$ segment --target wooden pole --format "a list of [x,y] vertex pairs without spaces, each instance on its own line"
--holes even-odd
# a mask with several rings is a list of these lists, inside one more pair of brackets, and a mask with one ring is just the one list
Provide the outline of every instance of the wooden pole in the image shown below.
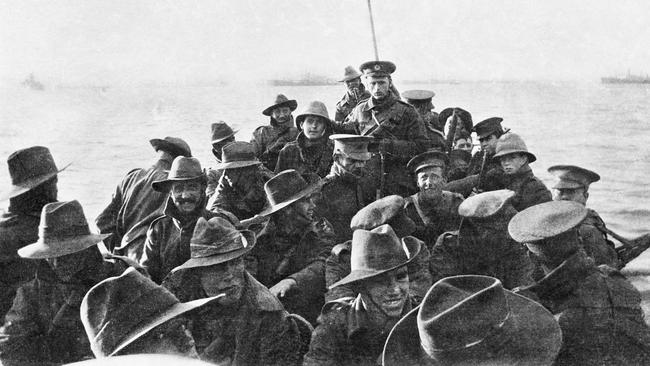
[[378,49],[377,44],[375,30],[373,17],[371,4],[371,0],[367,0],[367,3],[369,12],[370,22],[374,48],[375,58],[376,61],[379,61]]

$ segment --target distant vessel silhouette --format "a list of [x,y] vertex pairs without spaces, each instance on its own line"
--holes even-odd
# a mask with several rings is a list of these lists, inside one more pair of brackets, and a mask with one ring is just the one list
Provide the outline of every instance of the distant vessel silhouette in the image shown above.
[[22,85],[29,88],[33,90],[37,90],[41,91],[45,89],[44,85],[40,82],[36,80],[33,73],[30,73],[28,77],[24,80],[22,81],[21,85]]
[[308,73],[297,79],[273,79],[268,81],[268,84],[274,86],[308,86],[331,85],[335,85],[339,83],[337,81],[323,76]]
[[638,75],[634,75],[630,73],[629,69],[625,77],[605,77],[601,78],[601,82],[611,84],[650,84],[650,78],[647,74],[644,76]]

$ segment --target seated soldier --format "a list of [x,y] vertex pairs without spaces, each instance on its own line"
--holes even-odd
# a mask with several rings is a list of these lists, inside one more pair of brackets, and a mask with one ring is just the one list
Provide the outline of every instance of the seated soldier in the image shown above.
[[[388,224],[393,228],[397,236],[401,238],[412,235],[416,228],[415,224],[405,213],[404,209],[405,201],[401,196],[392,195],[377,200],[363,208],[351,219],[350,226],[351,230],[371,230],[381,225]],[[424,245],[415,260],[407,265],[410,282],[409,292],[417,305],[432,284],[429,268],[429,249]],[[350,255],[353,241],[349,240],[335,246],[326,262],[325,275],[326,284],[328,288],[350,273]],[[350,286],[342,285],[329,289],[325,296],[326,302],[346,297],[356,297],[357,293]]]
[[287,170],[278,174],[264,185],[270,207],[258,215],[270,218],[268,224],[262,229],[257,238],[258,245],[248,254],[247,270],[259,281],[270,289],[271,293],[279,298],[289,312],[298,314],[314,323],[324,301],[325,285],[325,261],[334,244],[334,234],[331,224],[325,219],[316,217],[314,213],[315,206],[311,196],[321,187],[320,182],[309,184],[294,170]]
[[376,365],[381,354],[389,332],[399,319],[412,309],[412,301],[409,295],[409,278],[406,266],[417,256],[423,243],[414,237],[405,237],[400,240],[389,225],[382,225],[370,231],[360,229],[354,232],[352,241],[351,268],[350,274],[331,286],[352,285],[358,294],[356,298],[346,298],[327,303],[323,308],[316,328],[313,333],[310,348],[304,358],[304,365]]
[[562,344],[562,333],[552,314],[538,303],[504,289],[498,279],[486,276],[466,275],[446,278],[438,282],[430,289],[421,305],[410,312],[395,325],[386,342],[381,364],[387,366],[410,365],[494,365],[525,365],[552,366]]
[[511,239],[507,231],[507,224],[516,213],[510,202],[515,193],[508,190],[500,190],[481,193],[467,198],[458,208],[459,213],[463,218],[458,231],[443,233],[431,251],[430,269],[434,283],[443,278],[449,276],[474,274],[495,277],[500,280],[505,288],[509,289],[531,283],[533,268],[525,247]]
[[569,201],[553,201],[530,207],[514,216],[507,227],[511,237],[527,246],[534,260],[539,266],[541,276],[534,284],[520,289],[522,294],[530,294],[554,314],[562,329],[563,345],[555,365],[650,365],[650,330],[644,320],[644,316],[640,305],[641,297],[638,291],[617,271],[605,265],[596,266],[592,258],[588,257],[581,246],[578,231],[579,224],[586,218],[588,210],[581,204]]
[[187,330],[186,314],[224,295],[181,303],[174,295],[164,288],[156,284],[132,267],[119,276],[109,278],[92,287],[81,302],[81,319],[95,357],[100,358],[120,355],[150,353],[183,355],[187,357],[198,358],[194,340]]
[[315,174],[322,178],[329,173],[332,161],[333,142],[328,139],[332,131],[332,125],[325,104],[319,101],[311,101],[301,113],[296,116],[296,126],[300,131],[295,141],[291,141],[284,146],[280,152],[275,170],[276,173],[289,169],[295,169],[302,175]]
[[244,256],[256,246],[255,235],[251,230],[238,231],[227,221],[220,218],[213,218],[208,221],[199,218],[191,242],[191,258],[172,272],[163,285],[169,289],[182,301],[194,301],[211,296],[222,296],[188,315],[190,320],[189,328],[196,342],[196,347],[201,359],[218,364],[249,365],[290,365],[298,363],[300,344],[300,335],[293,319],[289,318],[280,301],[263,285],[252,277],[245,269]]
[[[222,151],[223,147],[235,141],[235,135],[239,130],[233,130],[226,122],[221,121],[211,124],[211,137],[212,153],[217,164],[222,164]],[[223,169],[218,169],[208,168],[207,173],[207,180],[206,195],[208,199],[213,195],[223,173]]]
[[268,125],[264,125],[256,128],[250,141],[253,148],[254,154],[269,170],[275,169],[279,152],[283,148],[285,144],[296,139],[299,131],[294,126],[294,119],[292,113],[297,108],[297,104],[296,100],[289,100],[284,94],[278,94],[273,104],[262,111],[263,115],[270,117],[270,121]]
[[457,230],[460,220],[458,213],[458,207],[463,201],[463,197],[459,194],[443,190],[443,186],[446,182],[445,171],[449,161],[447,155],[441,152],[426,152],[412,158],[407,166],[415,175],[419,192],[406,198],[405,207],[406,214],[416,223],[417,228],[413,235],[423,240],[430,250],[443,232]]
[[35,278],[18,288],[12,307],[6,315],[4,324],[0,329],[0,358],[4,362],[22,362],[38,364],[50,362],[57,363],[68,363],[82,360],[92,356],[88,340],[79,317],[80,305],[84,295],[94,285],[105,278],[111,276],[113,269],[108,263],[103,261],[101,253],[96,245],[111,234],[91,234],[83,210],[78,201],[48,203],[42,209],[38,241],[18,250],[18,254],[23,258],[35,260],[45,259],[47,263],[38,268]]
[[423,120],[429,142],[428,149],[439,151],[444,151],[446,148],[443,131],[443,127],[438,119],[438,113],[433,111],[434,107],[432,103],[432,99],[435,95],[434,91],[424,90],[407,90],[401,94],[407,103],[414,107]]

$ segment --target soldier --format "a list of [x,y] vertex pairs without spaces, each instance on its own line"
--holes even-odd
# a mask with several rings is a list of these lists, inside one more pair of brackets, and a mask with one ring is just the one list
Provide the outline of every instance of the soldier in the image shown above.
[[409,275],[405,266],[416,258],[423,244],[418,239],[408,236],[400,240],[389,225],[382,225],[370,231],[357,229],[352,236],[351,273],[330,287],[335,287],[343,285],[352,286],[359,293],[356,298],[346,298],[326,303],[318,320],[318,325],[313,333],[310,348],[304,358],[304,365],[376,365],[383,349],[385,341],[391,329],[397,321],[411,310],[413,305],[409,293]]
[[447,171],[447,179],[449,182],[465,178],[468,174],[469,166],[472,156],[470,153],[464,150],[454,149],[449,154],[449,161],[450,159],[449,167]]
[[300,131],[295,141],[287,143],[284,148],[280,151],[277,164],[275,168],[276,173],[289,169],[295,169],[302,175],[315,174],[321,177],[325,177],[328,173],[332,164],[332,158],[333,144],[328,138],[331,134],[332,128],[327,109],[324,103],[317,101],[312,101],[307,106],[296,118],[296,126]]
[[463,201],[463,197],[459,194],[443,190],[443,186],[446,182],[445,173],[449,161],[447,155],[441,152],[426,152],[418,155],[409,161],[407,168],[414,172],[419,192],[406,198],[404,208],[407,214],[416,224],[417,229],[413,235],[423,240],[430,251],[439,236],[446,231],[457,230],[461,219],[458,213],[458,207]]
[[428,148],[437,151],[445,151],[446,147],[443,129],[438,120],[438,112],[433,111],[434,107],[432,103],[432,99],[435,94],[433,91],[425,90],[407,90],[402,93],[402,97],[406,100],[406,102],[414,107],[423,120],[429,141],[430,140]]
[[225,295],[221,295],[181,303],[173,294],[130,267],[119,276],[106,279],[91,288],[84,297],[80,309],[81,319],[95,357],[100,358],[131,354],[174,354],[194,358],[198,358],[192,335],[188,332],[186,316],[187,312],[197,309]]
[[258,215],[271,219],[258,236],[258,244],[249,254],[249,272],[283,302],[286,309],[292,313],[297,313],[313,323],[317,316],[324,301],[325,285],[325,261],[334,244],[334,234],[331,224],[322,218],[317,218],[314,214],[315,206],[311,196],[321,188],[321,182],[309,184],[294,170],[287,170],[278,174],[264,185],[269,207]]
[[[597,265],[606,264],[614,268],[618,268],[622,267],[612,242],[607,239],[607,229],[605,224],[596,211],[592,209],[588,209],[588,214],[584,221],[579,225],[578,230],[583,248],[588,256],[592,257]],[[555,176],[557,180],[552,189],[553,200],[558,201],[563,200],[576,202],[585,205],[589,195],[588,191],[590,184],[600,180],[600,176],[593,171],[576,166],[570,165],[556,165],[548,168],[548,172]]]
[[26,245],[35,242],[38,238],[38,226],[41,211],[44,205],[57,201],[57,174],[67,168],[58,169],[48,148],[40,146],[35,146],[17,151],[8,156],[7,163],[12,184],[10,188],[1,194],[0,202],[9,198],[9,207],[8,212],[2,214],[0,221],[0,316],[4,316],[11,306],[18,287],[23,283],[32,279],[36,270],[37,261],[23,259],[17,254],[17,250]]
[[106,243],[108,250],[122,254],[126,254],[136,261],[140,259],[149,226],[153,220],[162,214],[167,195],[156,191],[152,189],[151,183],[158,180],[165,179],[173,161],[178,156],[192,157],[189,145],[184,140],[174,137],[166,137],[162,139],[153,139],[149,142],[158,154],[158,158],[150,168],[139,168],[132,170],[125,176],[117,187],[109,204],[99,215],[95,221],[101,233],[113,233]]
[[[385,224],[391,225],[397,236],[401,238],[412,235],[416,229],[415,223],[405,213],[404,207],[405,201],[401,196],[392,195],[377,200],[361,209],[350,221],[350,229],[355,230],[371,230]],[[424,244],[415,260],[407,265],[408,273],[410,280],[409,292],[416,305],[420,302],[432,283],[429,267],[429,251]],[[326,262],[325,277],[328,288],[350,273],[350,258],[352,243],[350,239],[342,243],[336,244]],[[331,288],[326,294],[325,298],[326,302],[346,297],[356,297],[357,293],[354,288],[344,285]]]
[[233,222],[239,221],[231,213],[223,211],[215,212],[205,209],[206,195],[205,197],[206,178],[198,159],[180,156],[173,161],[168,178],[151,183],[154,190],[168,194],[167,202],[164,210],[164,214],[153,221],[148,231],[143,253],[140,263],[147,271],[154,282],[160,284],[166,275],[175,267],[181,264],[190,257],[189,243],[194,227],[199,217],[210,218],[216,216],[222,216]]
[[[235,135],[239,130],[233,130],[226,122],[220,121],[211,124],[211,136],[212,152],[215,158],[216,164],[222,164],[222,148],[235,140]],[[209,200],[214,193],[224,170],[218,169],[208,168],[207,175],[207,182],[206,195]]]
[[552,201],[533,206],[515,215],[507,227],[512,239],[525,244],[544,275],[531,285],[520,289],[522,294],[530,293],[538,298],[541,303],[554,314],[562,329],[563,344],[555,365],[650,365],[650,330],[644,321],[644,316],[640,306],[641,295],[619,272],[607,266],[596,266],[591,258],[586,255],[579,242],[578,226],[586,218],[588,210],[581,204],[569,201]]
[[335,121],[341,122],[344,121],[351,111],[362,101],[370,98],[370,93],[365,88],[361,81],[362,74],[351,66],[346,66],[344,72],[344,76],[339,82],[345,83],[346,89],[346,93],[336,105]]
[[266,198],[263,187],[267,177],[261,162],[256,158],[253,147],[250,143],[237,141],[223,147],[223,161],[215,167],[223,172],[213,195],[208,202],[207,207],[211,210],[224,210],[232,213],[240,220],[248,219],[263,210],[266,203]]
[[338,125],[339,132],[350,133],[373,137],[378,141],[374,146],[379,153],[370,160],[368,165],[370,174],[365,183],[368,187],[378,186],[382,196],[393,194],[405,196],[415,193],[416,189],[405,166],[409,159],[418,154],[425,151],[428,145],[428,141],[423,121],[413,107],[399,100],[391,89],[392,83],[391,75],[397,67],[391,62],[385,61],[370,61],[361,65],[360,69],[364,74],[366,86],[372,97],[356,106],[345,122]]
[[200,217],[190,243],[191,255],[189,260],[172,271],[163,285],[168,288],[182,301],[194,301],[210,296],[226,295],[208,304],[199,310],[190,313],[189,329],[194,337],[197,350],[201,359],[218,364],[249,365],[290,365],[298,363],[300,344],[300,337],[297,326],[277,298],[263,285],[251,276],[245,269],[244,257],[256,246],[255,234],[250,230],[239,231],[229,222],[220,218],[213,218],[208,221]]
[[11,361],[37,364],[54,363],[69,363],[92,357],[88,340],[79,317],[81,301],[88,290],[95,284],[112,275],[113,268],[103,260],[99,250],[96,245],[111,234],[94,234],[90,232],[83,210],[78,201],[48,203],[43,206],[37,241],[18,250],[18,256],[32,260],[44,260],[48,263],[39,266],[35,278],[19,287],[12,306],[6,315],[4,324],[0,329],[0,358],[4,362]]
[[485,166],[484,170],[487,172],[495,169],[500,172],[500,164],[493,157],[496,152],[496,147],[498,139],[506,132],[501,125],[503,119],[499,117],[491,117],[480,122],[473,127],[472,132],[475,132],[480,143],[481,149],[477,153],[473,155],[470,165],[468,174],[471,175],[476,174],[480,174],[485,154],[487,154],[485,161]]
[[469,197],[459,206],[458,211],[463,218],[458,230],[454,232],[447,232],[441,235],[431,251],[430,269],[434,282],[449,276],[474,274],[495,277],[500,280],[505,288],[510,289],[532,283],[533,266],[524,247],[511,239],[507,231],[507,224],[517,212],[509,202],[514,195],[514,191],[504,190],[499,190],[482,193]]
[[294,122],[292,113],[297,108],[297,104],[296,100],[290,100],[282,94],[278,94],[273,104],[262,111],[262,114],[270,117],[270,124],[258,127],[253,133],[253,137],[251,140],[255,154],[262,162],[266,168],[272,171],[276,167],[278,155],[280,151],[286,143],[295,140],[298,134],[298,130],[294,126]]
[[330,172],[324,180],[324,184],[319,199],[316,203],[316,210],[318,215],[328,220],[333,226],[336,237],[336,242],[340,243],[351,239],[350,220],[363,207],[374,200],[374,193],[364,189],[362,184],[366,171],[365,166],[371,155],[368,151],[368,143],[372,141],[370,137],[346,134],[336,134],[329,137],[334,141],[333,156],[334,161]]
[[446,278],[438,282],[430,289],[421,305],[409,313],[396,324],[387,339],[382,358],[382,366],[410,365],[527,365],[552,366],[562,344],[562,333],[559,326],[551,314],[540,304],[504,289],[498,279],[485,276],[467,275]]
[[[471,113],[459,107],[455,107],[453,108],[446,108],[440,112],[438,117],[440,130],[443,132],[446,143],[446,150],[451,150],[453,147],[453,142],[461,136],[470,135],[473,127],[473,122]],[[457,123],[454,131],[451,131],[454,114],[456,118]]]

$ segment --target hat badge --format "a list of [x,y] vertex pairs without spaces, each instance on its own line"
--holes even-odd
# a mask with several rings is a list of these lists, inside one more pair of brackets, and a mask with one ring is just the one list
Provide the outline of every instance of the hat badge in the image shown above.
[[379,64],[375,64],[377,65],[374,65],[374,69],[377,71],[381,69],[381,66]]

